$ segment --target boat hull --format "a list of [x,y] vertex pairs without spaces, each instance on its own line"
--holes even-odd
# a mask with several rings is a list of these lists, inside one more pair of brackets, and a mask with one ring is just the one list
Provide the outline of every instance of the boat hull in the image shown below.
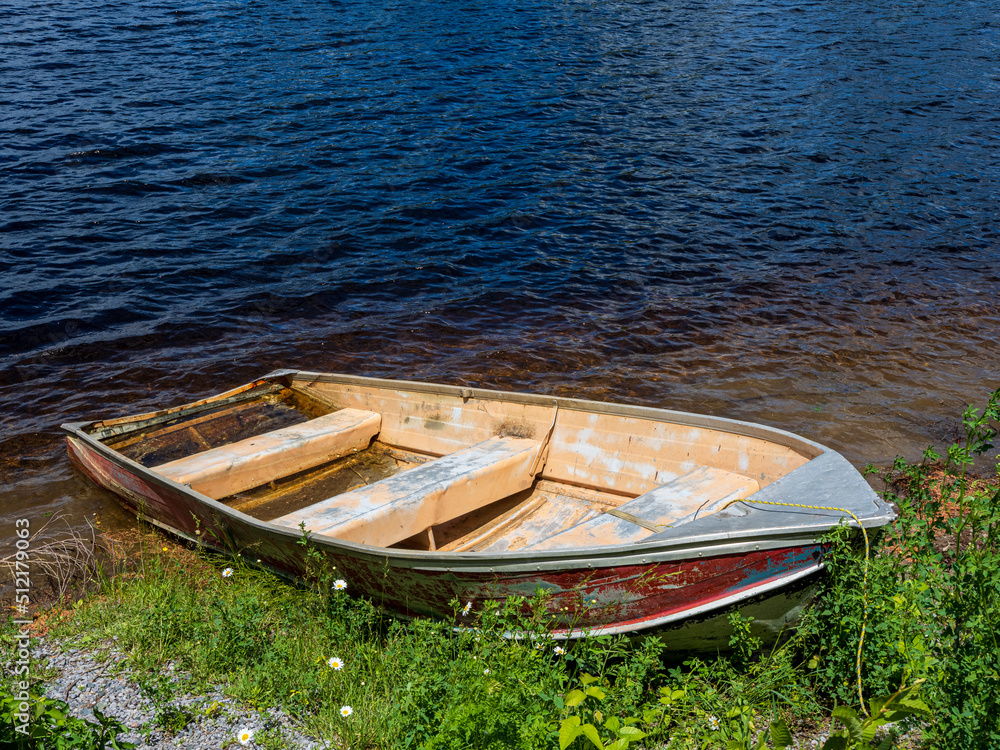
[[[555,637],[575,637],[609,633],[666,632],[669,645],[679,649],[708,650],[727,646],[730,630],[721,614],[736,607],[757,618],[756,636],[773,637],[798,611],[816,574],[822,569],[823,546],[810,534],[785,534],[786,538],[743,539],[691,545],[646,545],[631,550],[603,549],[535,555],[490,556],[373,548],[315,535],[309,541],[348,584],[349,590],[401,615],[463,620],[455,605],[472,602],[472,610],[515,596],[530,598],[540,590],[546,592],[545,605],[556,619]],[[125,508],[147,522],[192,543],[236,556],[293,578],[301,577],[307,566],[302,534],[258,520],[165,480],[79,432],[66,438],[71,459],[90,480],[113,493]]]

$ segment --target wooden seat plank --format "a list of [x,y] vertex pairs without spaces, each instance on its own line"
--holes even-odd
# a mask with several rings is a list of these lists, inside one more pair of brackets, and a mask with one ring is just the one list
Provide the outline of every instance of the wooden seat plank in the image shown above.
[[[636,542],[671,525],[679,525],[702,515],[708,515],[731,501],[748,497],[759,489],[759,483],[752,478],[719,469],[700,467],[688,473],[655,488],[621,505],[614,510],[585,521],[557,534],[541,538],[525,548],[533,550],[603,546]],[[518,529],[521,534],[529,534],[530,530]]]
[[272,521],[276,524],[297,529],[304,523],[307,530],[349,541],[387,547],[429,528],[528,488],[534,481],[531,466],[540,446],[538,441],[516,438],[496,437],[436,459],[365,487],[341,494]]
[[380,430],[381,418],[377,413],[355,409],[343,409],[318,418],[198,453],[154,467],[154,471],[214,499],[228,496],[314,467],[357,450],[365,449]]

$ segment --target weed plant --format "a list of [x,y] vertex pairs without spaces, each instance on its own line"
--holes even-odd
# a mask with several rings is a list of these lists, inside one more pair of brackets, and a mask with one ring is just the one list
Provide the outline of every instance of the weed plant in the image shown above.
[[[0,746],[6,750],[131,750],[135,745],[119,739],[119,735],[125,732],[125,727],[119,722],[102,714],[98,708],[93,708],[96,721],[89,721],[72,716],[69,705],[62,701],[46,697],[36,690],[32,690],[28,701],[22,701],[23,696],[5,682],[0,682]],[[29,706],[27,712],[22,711],[25,703]]]
[[885,533],[871,561],[866,595],[861,585],[862,559],[841,530],[830,535],[826,592],[805,619],[799,636],[815,649],[806,663],[817,692],[838,702],[851,703],[854,666],[851,644],[861,626],[865,595],[869,603],[868,630],[862,661],[862,680],[867,694],[881,695],[921,682],[921,694],[933,716],[923,733],[930,746],[961,750],[1000,747],[1000,513],[1000,482],[974,478],[968,473],[976,458],[993,450],[1000,419],[1000,390],[991,394],[985,409],[967,408],[962,419],[963,436],[942,454],[929,447],[920,463],[910,464],[900,458],[883,477],[886,483],[885,498],[898,506],[900,519]]

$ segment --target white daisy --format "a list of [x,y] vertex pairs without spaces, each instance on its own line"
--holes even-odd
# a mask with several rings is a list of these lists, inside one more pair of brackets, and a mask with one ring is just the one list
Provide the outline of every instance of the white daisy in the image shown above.
[[340,712],[341,716],[346,718],[353,714],[353,709],[350,705],[346,705],[341,707]]
[[470,600],[461,611],[461,614],[464,616],[468,615],[471,610],[472,606],[472,602]]
[[224,578],[228,578],[232,576],[234,572],[232,568],[227,568],[223,570],[222,575]]
[[238,739],[241,745],[247,745],[251,741],[254,734],[254,731],[250,729],[244,729],[238,734]]
[[483,673],[484,675],[488,675],[490,674],[490,670],[487,668],[485,668]]
[[563,647],[557,645],[557,646],[554,647],[554,653],[557,655],[562,655],[566,652],[565,651]]
[[328,666],[334,670],[339,671],[344,668],[344,661],[337,657],[332,657],[327,662]]
[[712,731],[718,731],[721,725],[717,717],[713,716],[709,716],[709,721]]
[[346,590],[347,586],[346,581],[342,579],[337,579],[333,585],[333,589],[337,591],[341,591]]

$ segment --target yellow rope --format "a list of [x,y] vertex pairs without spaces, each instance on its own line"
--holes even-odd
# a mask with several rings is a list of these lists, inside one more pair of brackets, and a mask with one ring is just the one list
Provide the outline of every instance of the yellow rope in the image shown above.
[[870,555],[869,540],[864,526],[855,514],[849,510],[841,508],[826,506],[819,506],[772,501],[748,499],[734,500],[721,507],[719,512],[738,502],[767,504],[771,505],[821,510],[837,511],[851,516],[861,529],[865,544],[865,553],[863,582],[862,586],[864,613],[856,657],[857,690],[861,709],[865,716],[870,716],[864,704],[862,689],[861,666],[862,649],[866,630],[868,610],[867,581]]

